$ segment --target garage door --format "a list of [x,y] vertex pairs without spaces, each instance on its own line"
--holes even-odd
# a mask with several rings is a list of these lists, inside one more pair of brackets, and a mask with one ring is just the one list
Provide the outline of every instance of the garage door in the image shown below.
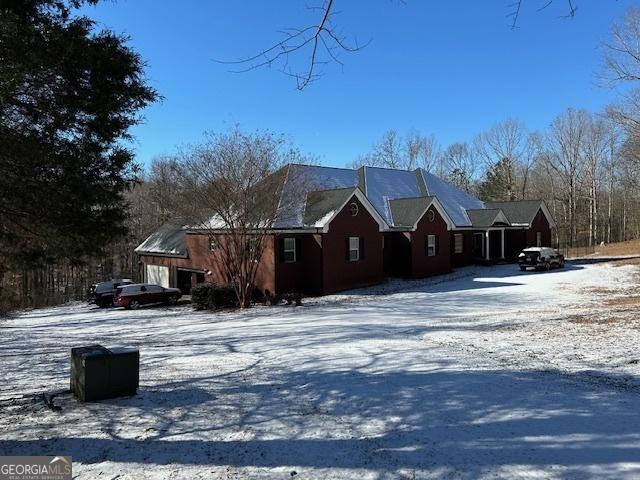
[[165,266],[155,265],[146,265],[146,273],[145,277],[147,283],[157,284],[165,287],[169,287],[169,268]]

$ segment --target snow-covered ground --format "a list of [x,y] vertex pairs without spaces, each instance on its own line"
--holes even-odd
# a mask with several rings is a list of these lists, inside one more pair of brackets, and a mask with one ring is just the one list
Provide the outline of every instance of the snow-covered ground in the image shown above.
[[[640,477],[640,370],[639,265],[583,263],[547,273],[519,272],[514,265],[460,270],[446,278],[392,284],[309,301],[303,307],[263,307],[244,312],[216,314],[194,312],[187,306],[136,310],[101,310],[80,304],[28,312],[0,323],[0,455],[65,454],[73,456],[75,477],[83,479],[206,478],[386,479],[391,478],[636,478]],[[69,347],[95,343],[138,346],[141,352],[141,383],[138,396],[79,405],[66,393],[53,399],[59,410],[46,407],[40,394],[68,388]]]

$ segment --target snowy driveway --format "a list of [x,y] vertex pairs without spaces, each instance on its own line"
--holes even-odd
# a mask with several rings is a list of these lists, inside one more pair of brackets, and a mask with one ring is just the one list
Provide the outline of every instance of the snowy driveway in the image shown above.
[[[72,454],[76,478],[280,478],[313,479],[458,478],[637,478],[640,474],[640,417],[639,323],[636,307],[608,305],[610,298],[628,299],[637,293],[638,265],[576,264],[562,271],[521,274],[513,265],[459,271],[448,281],[414,281],[320,299],[300,307],[268,307],[228,314],[194,313],[187,307],[103,311],[80,305],[34,311],[0,324],[0,357],[0,454]],[[82,405],[63,394],[55,399],[60,411],[48,409],[36,395],[68,387],[68,348],[91,343],[136,345],[141,349],[141,387],[136,397]]]

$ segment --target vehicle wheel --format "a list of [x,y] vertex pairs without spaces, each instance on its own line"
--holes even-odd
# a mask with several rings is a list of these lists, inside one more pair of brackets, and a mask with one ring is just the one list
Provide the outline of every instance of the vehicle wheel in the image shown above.
[[129,304],[128,308],[131,309],[138,309],[139,307],[140,306],[138,301],[134,300],[132,300]]
[[171,305],[176,305],[178,301],[178,298],[175,296],[171,296],[170,298],[169,296],[168,303]]

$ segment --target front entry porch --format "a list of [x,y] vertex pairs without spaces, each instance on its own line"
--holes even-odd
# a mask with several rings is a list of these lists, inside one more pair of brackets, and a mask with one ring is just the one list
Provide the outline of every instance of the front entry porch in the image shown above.
[[474,234],[474,257],[482,263],[494,263],[506,260],[505,253],[505,228],[494,228],[476,232]]

